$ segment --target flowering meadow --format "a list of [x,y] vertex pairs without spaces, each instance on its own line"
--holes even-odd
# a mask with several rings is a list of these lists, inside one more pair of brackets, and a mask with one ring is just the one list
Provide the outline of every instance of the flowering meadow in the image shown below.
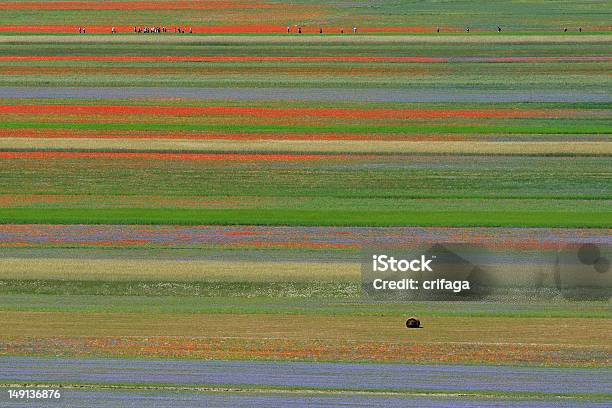
[[[612,161],[611,32],[607,2],[399,2],[191,0],[119,1],[0,1],[0,359],[31,357],[207,360],[340,362],[485,366],[538,366],[553,370],[610,370],[612,313],[607,297],[577,300],[566,294],[559,256],[587,248],[587,262],[580,261],[590,279],[604,281],[611,273],[606,251],[612,246]],[[363,292],[361,257],[366,250],[427,248],[437,245],[473,245],[496,254],[506,282],[521,276],[530,286],[449,302],[434,300],[399,301],[370,299]],[[406,329],[407,317],[420,318],[422,329]],[[0,383],[26,384],[25,379],[1,377]],[[536,396],[554,406],[553,393]],[[568,390],[566,398],[584,398],[577,390]],[[520,398],[536,398],[521,388]],[[523,264],[508,255],[523,254]],[[598,395],[605,405],[611,394]]]

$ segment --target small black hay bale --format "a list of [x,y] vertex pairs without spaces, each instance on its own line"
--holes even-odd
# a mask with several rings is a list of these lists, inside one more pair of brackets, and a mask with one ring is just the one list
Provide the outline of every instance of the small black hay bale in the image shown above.
[[406,327],[409,328],[420,328],[420,320],[416,319],[418,318],[411,317],[407,319],[406,323]]

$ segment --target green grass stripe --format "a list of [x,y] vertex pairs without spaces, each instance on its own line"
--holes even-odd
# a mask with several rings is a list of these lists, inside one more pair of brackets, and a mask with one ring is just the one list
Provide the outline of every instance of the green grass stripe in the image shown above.
[[[557,300],[540,299],[523,303],[510,295],[503,302],[413,301],[408,303],[369,301],[362,297],[361,282],[336,283],[332,282],[227,282],[113,281],[37,280],[0,280],[0,310],[6,311],[116,313],[190,313],[319,315],[328,316],[405,316],[407,312],[424,317],[454,317],[561,318],[612,318],[612,311],[606,302],[573,302]],[[301,296],[288,297],[290,292]],[[315,295],[312,290],[313,286],[318,289]]]
[[85,123],[63,122],[52,123],[42,122],[8,122],[0,123],[0,128],[9,129],[60,129],[93,130],[174,131],[216,131],[239,132],[284,132],[307,133],[428,133],[443,134],[447,133],[460,134],[590,134],[612,134],[612,126],[605,124],[590,124],[591,120],[583,124],[553,125],[530,124],[526,125],[452,125],[445,126],[437,125],[401,125],[397,126],[385,125],[353,125],[349,124],[331,125],[246,125],[186,124],[142,123]]
[[272,225],[303,226],[437,226],[460,227],[480,226],[495,227],[562,227],[585,228],[612,228],[612,212],[563,212],[559,211],[539,212],[506,211],[385,211],[300,210],[234,209],[140,209],[136,208],[88,209],[52,209],[2,208],[0,212],[0,223],[5,224],[143,224],[160,225],[164,224],[181,225]]

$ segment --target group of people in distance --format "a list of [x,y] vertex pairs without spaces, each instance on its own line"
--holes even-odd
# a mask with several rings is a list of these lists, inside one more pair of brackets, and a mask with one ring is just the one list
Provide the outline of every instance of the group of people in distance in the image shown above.
[[[298,34],[302,34],[302,26],[300,25],[296,25],[296,31]],[[287,26],[287,32],[289,35],[292,31],[292,26]],[[319,34],[323,34],[323,28],[321,25],[319,28]],[[353,26],[353,33],[356,34],[357,32],[357,27],[355,26]],[[341,34],[343,34],[345,29],[341,28],[340,31]]]
[[[143,27],[135,26],[134,25],[133,30],[134,33],[165,33],[170,32],[168,28],[164,26],[147,26]],[[174,33],[187,33],[185,32],[193,33],[193,27],[184,28],[179,26],[174,28]],[[77,31],[81,34],[86,34],[86,28],[79,26]],[[117,29],[113,26],[111,29],[111,33],[113,34],[117,33]]]
[[[501,33],[502,31],[502,30],[501,26],[497,26],[497,32]],[[466,27],[465,31],[468,33],[470,32],[470,26]],[[437,26],[436,30],[439,34],[441,32],[441,28]],[[578,27],[578,32],[582,32],[582,27]],[[568,32],[568,28],[566,26],[564,29],[564,32]]]
[[[169,32],[168,28],[164,26],[158,27],[160,26],[148,27],[137,27],[135,25],[133,29],[135,33],[164,33]],[[179,33],[184,33],[186,32],[193,33],[193,30],[191,26],[187,29],[179,26],[174,28],[174,32]]]
[[[302,34],[302,27],[301,25],[297,25],[296,24],[295,29],[298,34]],[[503,30],[500,25],[496,26],[496,31],[500,34]],[[288,34],[292,33],[292,26],[287,26],[287,32]],[[319,28],[319,33],[323,35],[323,28],[321,25]],[[443,30],[440,27],[436,27],[436,32],[439,33]],[[357,27],[353,25],[353,33],[357,33]],[[465,29],[465,30],[468,34],[470,32],[470,28],[468,25]],[[578,32],[582,32],[582,27],[578,27]],[[344,33],[344,29],[342,28],[341,27],[340,32],[342,34]],[[568,28],[564,28],[564,32],[568,32]]]
[[[133,29],[134,33],[165,33],[170,31],[164,26],[150,26],[140,27],[134,26]],[[174,33],[193,33],[193,28],[191,27],[185,28],[178,26],[174,28]],[[301,35],[303,30],[301,25],[295,25],[295,32]],[[81,34],[86,34],[86,28],[79,26],[77,31]],[[287,32],[288,34],[292,33],[292,26],[287,26]],[[110,33],[115,34],[118,30],[113,26]],[[357,32],[357,27],[353,26],[352,30],[355,35]],[[319,26],[319,33],[323,35],[323,27]],[[497,32],[501,33],[502,29],[501,26],[497,26]],[[436,32],[440,33],[442,28],[436,27]],[[469,26],[464,30],[468,33],[471,31]],[[568,33],[568,28],[564,27],[563,31]],[[578,27],[578,32],[582,32],[582,27]],[[344,34],[344,29],[340,28],[340,33]]]

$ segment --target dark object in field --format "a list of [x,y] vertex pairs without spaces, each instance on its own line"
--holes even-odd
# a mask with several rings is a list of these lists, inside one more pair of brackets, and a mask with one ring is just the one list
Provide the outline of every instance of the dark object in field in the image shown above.
[[420,328],[420,320],[416,319],[418,318],[411,317],[407,319],[406,323],[406,327],[409,328]]

